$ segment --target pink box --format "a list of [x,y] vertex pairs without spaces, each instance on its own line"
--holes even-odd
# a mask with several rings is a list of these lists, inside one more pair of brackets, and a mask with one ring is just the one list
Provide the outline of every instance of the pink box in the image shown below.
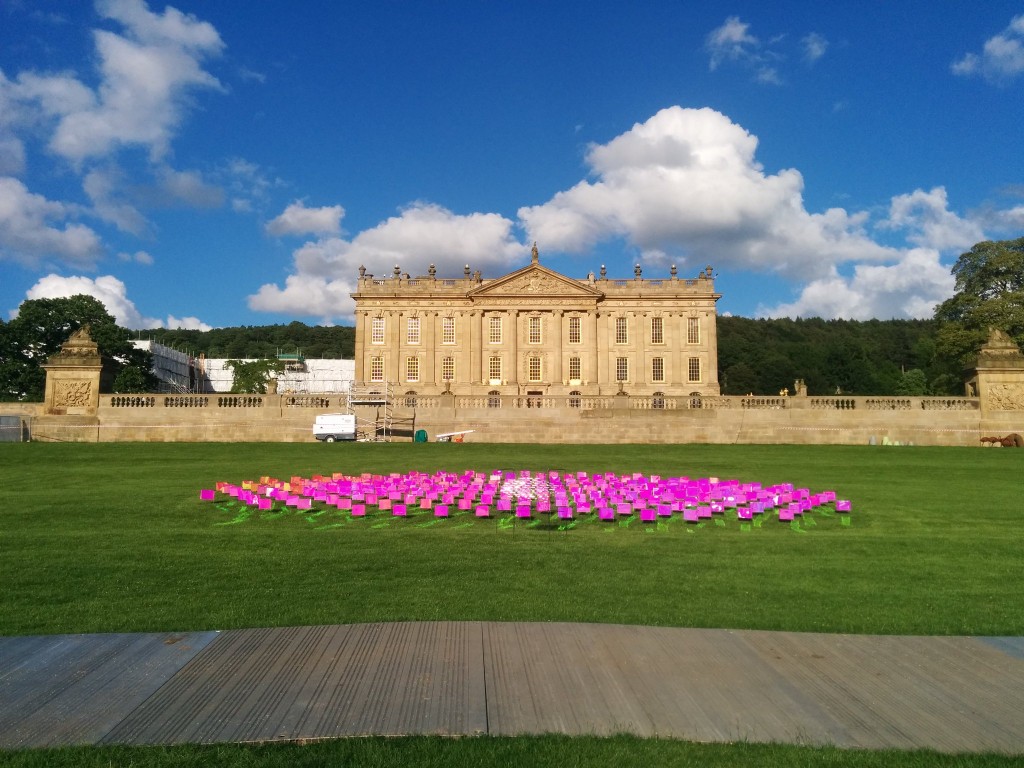
[[743,520],[751,520],[753,516],[753,513],[751,509],[747,507],[737,507],[737,513],[738,519]]
[[685,522],[690,523],[695,523],[699,522],[699,514],[697,508],[687,508],[683,510],[683,518]]
[[648,508],[643,508],[645,509],[640,510],[640,518],[642,522],[656,522],[656,510]]
[[380,498],[378,505],[380,510],[390,510],[392,506],[392,500],[389,498]]
[[200,491],[200,499],[206,501],[211,501],[215,500],[215,495],[216,491],[212,489],[204,489]]
[[557,506],[557,514],[560,519],[573,519],[573,514],[571,508],[567,506]]
[[599,520],[611,521],[614,520],[615,516],[614,512],[611,508],[607,507],[598,507]]
[[531,515],[531,509],[530,505],[526,504],[518,504],[515,511],[518,518],[529,518]]
[[271,510],[273,503],[273,499],[269,498],[260,498],[258,501],[258,508],[261,510]]
[[473,504],[471,499],[467,498],[462,498],[457,503],[457,508],[460,510],[468,510],[472,508]]
[[851,500],[835,500],[835,512],[847,513],[851,512]]
[[312,499],[307,497],[303,497],[298,499],[296,505],[298,509],[303,510],[307,510],[311,509]]
[[393,516],[407,516],[407,505],[403,504],[394,504],[392,510]]
[[349,498],[339,498],[337,504],[337,508],[343,510],[352,509],[352,500]]
[[360,516],[365,516],[366,513],[365,508],[365,504],[353,504],[351,508],[351,514],[353,517]]
[[789,522],[794,520],[794,513],[788,505],[786,508],[780,508],[778,513],[780,522]]
[[478,505],[475,510],[475,517],[490,517],[490,507],[487,505]]

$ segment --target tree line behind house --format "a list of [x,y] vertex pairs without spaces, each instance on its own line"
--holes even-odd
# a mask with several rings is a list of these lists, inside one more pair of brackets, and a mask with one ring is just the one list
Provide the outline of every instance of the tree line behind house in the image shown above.
[[[1007,332],[1019,345],[1024,343],[1024,238],[1007,241],[978,243],[960,257],[951,270],[956,280],[954,296],[937,306],[932,320],[894,320],[752,319],[724,316],[717,318],[719,379],[723,395],[774,395],[803,379],[812,395],[961,395],[964,369],[969,366],[992,326]],[[12,320],[0,322],[0,401],[41,401],[46,378],[41,366],[77,328],[88,323],[110,372],[113,392],[152,392],[156,383],[149,371],[149,355],[133,348],[130,339],[149,339],[192,355],[238,360],[260,358],[275,362],[280,354],[301,354],[307,358],[353,358],[355,329],[349,326],[312,326],[296,321],[288,324],[220,328],[210,330],[158,329],[132,332],[119,327],[101,302],[83,295],[68,298],[25,300]],[[262,381],[266,372],[236,364],[235,369]]]

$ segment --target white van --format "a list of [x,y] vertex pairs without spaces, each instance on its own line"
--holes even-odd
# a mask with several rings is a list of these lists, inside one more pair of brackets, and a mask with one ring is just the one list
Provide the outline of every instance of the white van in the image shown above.
[[316,417],[313,429],[313,435],[318,441],[331,442],[356,439],[356,418],[354,414],[321,414]]

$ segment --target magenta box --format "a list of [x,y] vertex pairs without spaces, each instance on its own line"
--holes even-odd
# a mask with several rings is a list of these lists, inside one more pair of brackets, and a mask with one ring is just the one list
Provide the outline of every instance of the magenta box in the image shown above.
[[531,509],[530,505],[526,504],[518,504],[515,511],[518,518],[530,518]]
[[365,504],[353,504],[351,508],[351,515],[355,517],[356,516],[365,516]]
[[435,517],[449,517],[449,505],[443,504],[434,506],[434,513]]
[[215,490],[211,489],[204,489],[200,491],[200,500],[211,501],[215,499]]
[[403,504],[394,504],[392,510],[393,516],[407,516],[407,505]]
[[851,501],[847,500],[835,500],[835,508],[836,512],[845,512],[847,513],[851,511]]
[[476,517],[490,517],[490,507],[486,505],[480,505],[476,507],[475,512]]

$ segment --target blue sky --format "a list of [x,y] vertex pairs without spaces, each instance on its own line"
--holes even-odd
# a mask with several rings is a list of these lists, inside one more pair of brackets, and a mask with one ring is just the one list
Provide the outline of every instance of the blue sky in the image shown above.
[[926,317],[953,289],[950,265],[976,241],[1024,236],[1024,1],[760,2],[383,2],[184,0],[179,2],[6,0],[0,8],[0,313],[9,318],[24,299],[91,293],[127,327],[208,327],[292,322],[349,324],[358,266],[382,276],[397,266],[415,277],[436,263],[439,276],[461,275],[465,263],[492,278],[526,265],[535,240],[544,265],[578,279],[606,264],[609,277],[666,276],[674,263],[685,278],[712,264],[716,272],[720,311],[743,316]]

